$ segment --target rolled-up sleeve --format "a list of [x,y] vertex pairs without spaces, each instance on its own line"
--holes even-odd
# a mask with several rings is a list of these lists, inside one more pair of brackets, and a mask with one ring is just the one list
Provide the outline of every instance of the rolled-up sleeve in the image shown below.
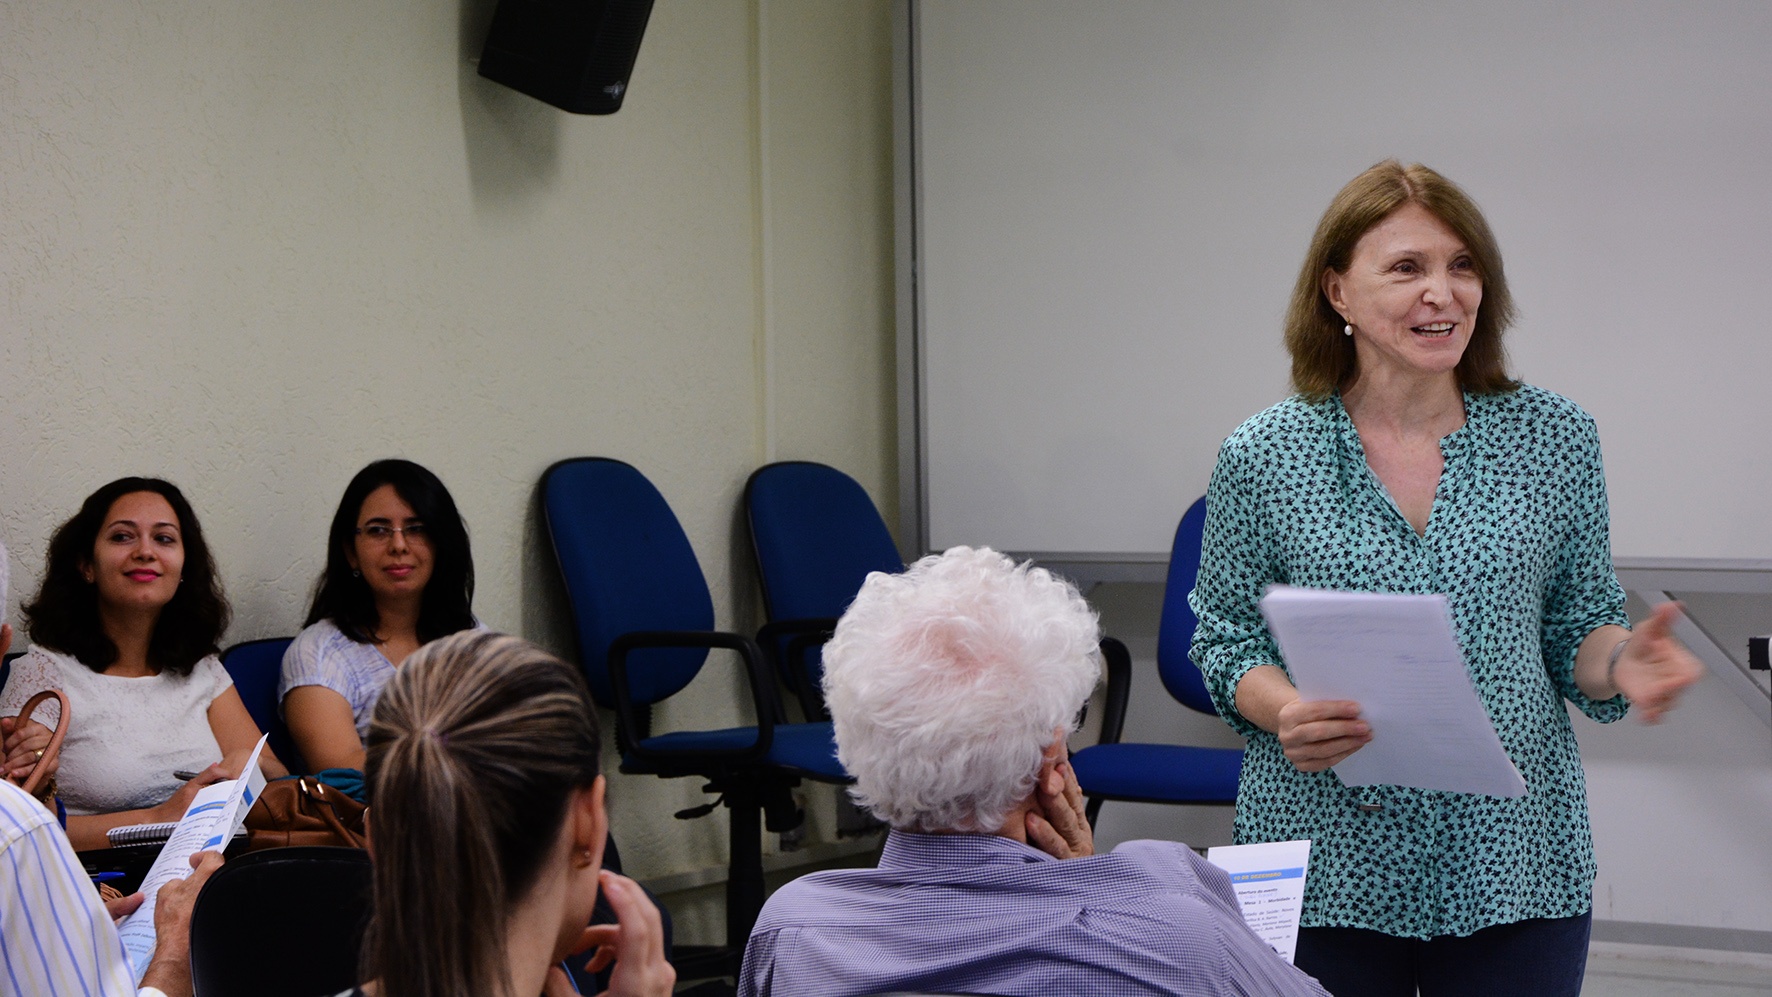
[[1278,650],[1259,611],[1259,601],[1267,586],[1279,580],[1275,539],[1265,527],[1247,453],[1232,440],[1223,445],[1209,485],[1200,570],[1189,602],[1199,621],[1190,652],[1221,715],[1234,729],[1246,736],[1259,730],[1235,710],[1235,690],[1248,670],[1263,664],[1282,665]]
[[1629,626],[1624,610],[1625,594],[1615,574],[1609,539],[1609,509],[1598,433],[1592,420],[1583,413],[1575,426],[1571,448],[1581,456],[1571,462],[1571,477],[1567,484],[1566,525],[1555,567],[1546,582],[1541,637],[1545,665],[1558,692],[1586,715],[1602,724],[1624,717],[1629,705],[1622,695],[1600,702],[1583,695],[1574,679],[1575,655],[1586,635],[1607,624]]

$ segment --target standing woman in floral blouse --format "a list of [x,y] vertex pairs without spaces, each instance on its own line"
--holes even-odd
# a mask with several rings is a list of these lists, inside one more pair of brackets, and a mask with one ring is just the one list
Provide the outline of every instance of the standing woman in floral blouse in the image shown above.
[[[1238,842],[1312,839],[1311,869],[1295,962],[1336,995],[1578,995],[1585,967],[1595,869],[1582,771],[1564,699],[1600,723],[1618,719],[1633,705],[1648,723],[1658,719],[1703,669],[1669,631],[1677,609],[1666,604],[1630,631],[1611,560],[1605,487],[1595,423],[1577,404],[1509,377],[1501,337],[1514,315],[1496,242],[1478,209],[1457,186],[1424,166],[1383,161],[1340,191],[1318,225],[1287,311],[1286,334],[1296,395],[1251,418],[1224,442],[1210,485],[1202,567],[1191,601],[1200,621],[1192,651],[1222,714],[1248,741],[1237,806]],[[1513,799],[1387,786],[1346,787],[1329,769],[1375,737],[1355,702],[1301,700],[1257,609],[1263,590],[1276,583],[1347,590],[1446,594],[1470,675],[1508,753],[1527,781],[1527,795]]]

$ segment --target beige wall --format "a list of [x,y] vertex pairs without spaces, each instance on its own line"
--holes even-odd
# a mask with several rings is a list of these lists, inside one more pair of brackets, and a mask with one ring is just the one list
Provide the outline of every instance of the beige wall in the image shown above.
[[[479,582],[476,609],[486,622],[570,651],[553,568],[532,514],[537,476],[558,458],[597,453],[635,462],[671,500],[703,561],[723,624],[753,626],[755,593],[734,511],[745,476],[767,458],[823,459],[855,474],[894,520],[889,24],[886,1],[659,0],[621,113],[603,119],[571,116],[476,77],[472,66],[491,3],[166,0],[147,5],[0,0],[0,533],[14,553],[14,605],[35,587],[47,535],[97,484],[126,473],[163,475],[185,487],[212,538],[237,615],[230,640],[295,632],[323,553],[323,532],[344,482],[367,459],[401,454],[431,466],[452,489],[473,533]],[[698,784],[615,776],[612,794],[625,856],[636,873],[657,877],[724,863],[724,819],[671,822],[667,810],[701,801]],[[732,682],[710,677],[660,724],[738,721]]]

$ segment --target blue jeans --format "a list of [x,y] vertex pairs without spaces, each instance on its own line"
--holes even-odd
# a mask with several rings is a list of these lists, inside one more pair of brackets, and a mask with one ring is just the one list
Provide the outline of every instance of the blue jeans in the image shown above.
[[1441,936],[1425,940],[1401,938],[1370,930],[1350,928],[1300,928],[1294,963],[1337,997],[1420,997],[1578,997],[1583,982],[1591,924],[1591,913],[1568,918],[1536,919],[1488,927],[1466,937]]

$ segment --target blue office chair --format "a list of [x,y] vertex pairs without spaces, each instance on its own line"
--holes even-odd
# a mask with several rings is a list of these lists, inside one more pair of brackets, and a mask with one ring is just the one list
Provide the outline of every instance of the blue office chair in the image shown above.
[[[1092,826],[1106,800],[1194,805],[1232,805],[1235,801],[1243,753],[1241,749],[1120,742],[1132,677],[1129,655],[1108,653],[1103,643],[1109,677],[1100,743],[1073,753],[1070,761],[1087,800],[1087,816]],[[1159,676],[1170,694],[1188,708],[1212,717],[1218,714],[1199,672],[1187,655],[1198,622],[1187,601],[1198,574],[1206,507],[1201,497],[1184,514],[1174,538],[1159,631],[1157,655]]]
[[245,641],[233,645],[221,652],[221,661],[255,724],[261,732],[269,734],[268,747],[292,774],[308,774],[278,707],[278,687],[283,656],[293,637],[276,637]]
[[821,691],[822,668],[819,650],[870,572],[900,573],[905,565],[880,513],[867,493],[853,478],[827,465],[800,460],[768,464],[752,474],[744,490],[744,505],[765,604],[767,623],[758,633],[758,642],[774,661],[780,682],[797,697],[808,720],[829,719]]
[[[713,631],[714,611],[707,583],[689,541],[662,495],[639,471],[624,462],[602,458],[578,458],[558,462],[545,472],[542,483],[543,516],[560,566],[577,633],[581,664],[594,699],[617,713],[616,735],[623,773],[705,778],[706,791],[721,794],[714,802],[677,814],[684,818],[703,816],[722,804],[731,810],[726,952],[718,958],[734,971],[764,899],[759,821],[766,814],[769,831],[792,830],[802,819],[788,791],[804,778],[841,783],[850,780],[837,761],[830,723],[787,724],[757,644],[743,635]],[[712,647],[736,652],[751,695],[756,725],[714,730],[687,730],[653,734],[650,709],[687,686],[701,669]]]

